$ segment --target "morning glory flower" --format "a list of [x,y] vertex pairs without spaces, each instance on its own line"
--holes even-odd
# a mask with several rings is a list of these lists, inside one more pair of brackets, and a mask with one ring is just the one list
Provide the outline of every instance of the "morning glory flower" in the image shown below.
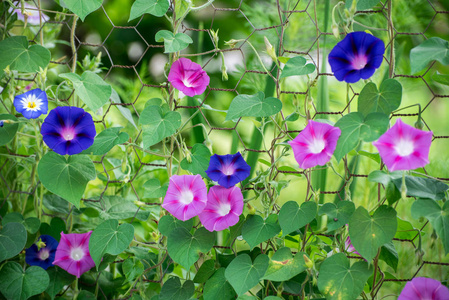
[[81,108],[75,107],[56,107],[55,109],[51,110],[41,127],[41,132],[44,141],[52,150],[61,155],[72,155],[77,154],[88,148],[93,144],[96,132],[92,116]]
[[240,188],[235,186],[228,189],[221,186],[212,186],[209,190],[207,197],[207,204],[203,211],[199,214],[199,218],[203,226],[209,231],[220,231],[228,228],[234,225],[239,221],[239,217],[242,213],[243,209],[243,196]]
[[184,221],[196,216],[206,207],[207,197],[207,189],[205,184],[200,175],[174,175],[170,177],[169,186],[165,197],[162,206],[165,209],[178,219]]
[[[12,11],[17,14],[17,19],[22,21],[25,22],[25,14],[27,17],[27,23],[31,24],[32,25],[39,25],[40,23],[40,17],[38,8],[25,2],[24,5],[24,14],[22,14],[22,10],[20,7],[16,9],[10,9],[10,11]],[[43,23],[49,20],[48,16],[42,13],[42,21]]]
[[58,266],[67,271],[67,272],[80,278],[81,275],[96,265],[90,255],[89,248],[89,241],[92,231],[82,234],[73,233],[71,234],[65,234],[61,231],[61,239],[59,244],[56,250],[56,255],[53,264]]
[[3,127],[4,125],[4,121],[2,120],[0,120],[0,127]]
[[373,75],[376,69],[380,67],[383,59],[383,55],[385,51],[385,46],[382,40],[370,34],[363,32],[353,32],[346,35],[346,37],[335,46],[329,54],[328,60],[332,70],[337,80],[349,83],[354,83],[362,79],[368,79]]
[[37,243],[32,245],[30,248],[26,249],[25,258],[26,263],[32,266],[39,266],[46,270],[48,268],[53,265],[53,261],[55,260],[55,256],[56,250],[58,246],[58,242],[54,238],[49,235],[41,235]]
[[222,186],[226,188],[229,188],[242,181],[246,179],[250,174],[251,167],[245,161],[239,151],[235,154],[224,155],[220,155],[214,154],[210,159],[209,166],[207,170],[205,171],[210,179],[217,182]]
[[200,65],[186,58],[180,58],[172,64],[168,77],[168,81],[177,89],[186,95],[191,97],[202,94],[206,89],[210,81],[210,78]]
[[379,138],[373,145],[377,148],[382,159],[389,171],[406,170],[410,170],[423,167],[430,162],[428,158],[432,137],[432,132],[420,130],[413,127],[402,122],[399,118],[393,127],[392,127]]
[[296,160],[302,169],[312,168],[318,165],[325,165],[331,158],[336,147],[338,139],[341,134],[340,128],[331,125],[310,120],[305,129],[301,131],[299,135],[293,140],[288,142],[291,146]]
[[416,277],[410,281],[406,284],[398,298],[398,300],[442,300],[449,299],[449,289],[438,281],[434,279],[422,277]]
[[348,253],[352,253],[355,254],[360,255],[356,250],[352,244],[349,235],[345,241],[345,249]]
[[48,101],[46,93],[40,89],[37,88],[29,91],[23,94],[19,95],[14,98],[14,104],[16,111],[22,114],[25,118],[30,119],[34,119],[38,118],[42,114],[47,114],[48,110]]

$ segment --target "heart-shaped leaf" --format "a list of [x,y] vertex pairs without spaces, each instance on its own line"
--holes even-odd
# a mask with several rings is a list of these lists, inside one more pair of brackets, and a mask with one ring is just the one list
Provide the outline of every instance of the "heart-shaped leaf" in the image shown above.
[[143,143],[145,148],[147,148],[174,134],[181,125],[181,116],[179,112],[175,112],[171,111],[164,113],[160,106],[150,105],[145,108],[142,112],[140,116],[139,122],[143,127]]
[[143,198],[158,198],[165,197],[168,187],[168,183],[167,183],[162,186],[161,185],[160,181],[156,178],[152,178],[144,183],[143,187],[145,189]]
[[27,239],[27,233],[25,227],[20,223],[9,223],[4,225],[0,232],[0,262],[13,257],[20,253],[23,249],[26,243]]
[[327,225],[328,231],[332,231],[339,228],[344,225],[348,223],[350,218],[355,210],[355,206],[353,202],[349,201],[340,201],[336,204],[332,203],[325,203],[319,210],[318,214],[321,215],[325,214],[328,216]]
[[39,178],[45,188],[73,204],[78,208],[80,207],[80,201],[84,192],[88,182],[96,178],[96,172],[95,167],[91,159],[86,155],[74,155],[66,157],[53,152],[49,152],[43,156],[38,165],[38,172]]
[[39,219],[35,217],[30,217],[25,219],[20,213],[16,212],[12,212],[5,215],[2,220],[2,224],[5,225],[9,223],[20,223],[25,226],[26,230],[31,234],[35,234],[39,229],[41,224]]
[[250,289],[259,283],[266,271],[268,267],[269,263],[269,258],[265,254],[261,254],[256,257],[253,263],[249,255],[245,254],[241,254],[234,258],[228,266],[225,271],[225,276],[228,281],[232,286],[236,292],[239,296],[245,293]]
[[380,259],[384,261],[397,272],[398,260],[399,260],[398,255],[392,240],[390,242],[385,244],[381,247],[381,251],[379,256],[379,260]]
[[182,285],[179,277],[172,277],[166,281],[162,287],[159,297],[159,300],[189,300],[194,293],[195,289],[194,283],[190,280],[185,281]]
[[119,226],[118,220],[112,219],[104,222],[97,226],[97,228],[93,231],[89,241],[89,250],[92,258],[98,268],[99,265],[104,254],[118,255],[124,251],[130,244],[134,236],[134,228],[131,224],[125,223]]
[[[435,200],[440,200],[445,198],[445,192],[449,189],[448,185],[440,181],[434,179],[414,176],[406,175],[405,180],[407,191],[407,196],[412,197],[423,198]],[[400,192],[402,188],[402,177],[393,180],[393,182]]]
[[[8,123],[4,122],[3,127],[0,127],[0,146],[2,146],[10,142],[14,137],[18,129],[19,124],[17,123]],[[15,117],[15,116],[7,114],[0,114],[0,121],[8,120],[17,121],[19,120]],[[0,69],[0,76],[2,71]]]
[[328,300],[337,300],[341,299],[350,300],[354,300],[358,298],[362,291],[366,282],[373,272],[372,266],[369,267],[367,262],[363,261],[359,261],[350,266],[350,262],[344,253],[337,253],[328,258],[321,264],[320,271],[320,275],[318,278],[318,289],[324,294]]
[[365,85],[365,86],[360,93],[358,100],[358,112],[360,112],[365,116],[373,112],[379,112],[388,115],[400,106],[402,97],[402,86],[397,80],[393,79],[388,79],[383,81],[378,90],[376,85],[371,82]]
[[47,273],[43,268],[36,266],[31,266],[24,272],[21,265],[16,262],[7,262],[0,271],[0,291],[7,299],[16,300],[25,300],[31,297],[31,296],[39,294],[46,290],[49,284],[49,277]]
[[203,177],[207,177],[205,171],[208,168],[211,155],[209,148],[202,144],[195,144],[192,149],[191,153],[190,162],[185,157],[181,162],[181,167],[185,170],[189,171],[195,175],[199,174]]
[[79,16],[82,21],[84,21],[85,17],[102,6],[103,0],[64,0],[64,5],[74,13]]
[[40,68],[45,69],[49,64],[51,57],[50,51],[41,45],[35,45],[29,46],[27,37],[23,36],[14,36],[0,41],[0,51],[1,55],[0,68],[0,78],[3,76],[5,67],[10,66],[10,70],[15,70],[21,72],[36,72],[40,70]]
[[301,75],[306,75],[314,72],[315,70],[315,65],[311,63],[307,64],[305,63],[307,62],[305,58],[300,56],[290,58],[285,65],[282,71],[280,78],[285,78],[285,77]]
[[182,221],[177,219],[170,215],[167,215],[162,217],[159,221],[158,225],[158,229],[163,235],[168,237],[176,228],[180,228],[180,227],[184,228],[188,231],[192,230],[193,224],[193,219],[190,219],[186,221]]
[[166,0],[136,0],[133,4],[131,8],[130,17],[128,21],[128,22],[137,18],[146,13],[150,14],[154,16],[159,17],[164,16],[165,14],[168,10],[169,6],[169,2]]
[[304,258],[305,252],[299,252],[293,257],[290,248],[284,247],[277,250],[275,254],[271,257],[268,268],[263,278],[266,280],[276,281],[280,282],[289,280],[306,269]]
[[146,221],[150,215],[150,212],[146,210],[135,205],[131,199],[125,199],[119,196],[103,196],[100,203],[100,197],[95,197],[91,198],[92,201],[85,201],[85,206],[94,208],[100,212],[100,218],[107,220],[108,219],[125,219],[134,217],[142,221]]
[[367,210],[363,207],[358,207],[349,221],[349,235],[353,246],[366,260],[371,261],[377,254],[378,248],[392,240],[395,235],[397,228],[397,223],[396,212],[393,208],[382,205],[376,210],[372,216],[370,216]]
[[[127,107],[128,106],[120,105],[114,105],[119,111],[125,119],[129,121],[129,123],[135,127],[137,129],[138,129],[137,126],[134,121],[133,116],[131,112]],[[118,93],[113,89],[112,88],[111,101],[113,103],[121,104],[122,102]]]
[[231,120],[237,119],[241,117],[267,117],[275,114],[281,111],[282,107],[282,102],[278,99],[273,97],[265,98],[264,92],[258,92],[257,94],[251,95],[244,95],[244,94],[236,96],[232,101],[228,111],[225,119],[226,121]]
[[438,37],[431,37],[423,42],[419,45],[410,51],[410,55],[411,73],[414,74],[420,71],[426,67],[429,62],[436,60],[445,65],[449,65],[449,42]]
[[174,33],[167,30],[161,30],[156,33],[155,38],[156,42],[164,42],[164,53],[171,53],[180,51],[188,47],[189,44],[193,43],[193,40],[187,34],[183,33],[179,33],[173,34]]
[[60,74],[59,76],[68,80],[72,82],[76,95],[94,112],[101,108],[110,98],[112,94],[112,87],[107,83],[98,75],[90,71],[86,71],[80,76],[74,73],[68,73]]
[[257,215],[252,215],[248,217],[242,228],[242,236],[247,242],[251,249],[252,249],[259,244],[277,235],[281,230],[281,228],[278,223],[278,216],[272,213],[268,218],[264,220],[261,216]]
[[49,276],[49,284],[46,290],[45,290],[47,294],[52,298],[50,299],[54,299],[59,292],[64,288],[62,287],[69,285],[74,281],[76,277],[68,273],[57,266],[47,268],[47,272]]
[[180,227],[173,230],[168,237],[167,248],[169,254],[172,259],[188,270],[199,258],[200,253],[208,252],[214,244],[215,240],[215,233],[207,231],[204,227],[197,229],[193,235],[184,227]]
[[225,268],[220,268],[206,281],[203,294],[204,300],[224,300],[235,299],[235,291],[227,280],[225,276]]
[[377,139],[388,129],[389,121],[389,117],[382,113],[370,113],[365,118],[361,112],[352,112],[340,118],[334,126],[341,128],[341,135],[338,141],[334,154],[335,158],[339,161],[348,153],[357,146],[360,140],[367,142],[371,142]]
[[125,132],[119,132],[124,127],[112,127],[114,128],[109,128],[99,133],[95,138],[93,145],[81,153],[85,154],[102,155],[110,151],[114,146],[125,143],[129,139],[129,135]]
[[139,260],[135,258],[128,258],[122,263],[123,272],[128,282],[132,283],[133,282],[144,273],[144,266],[142,262]]
[[299,206],[297,202],[293,201],[287,201],[282,207],[279,213],[279,222],[283,233],[283,237],[298,229],[304,226],[314,220],[317,212],[317,207],[316,203],[312,201],[304,202]]

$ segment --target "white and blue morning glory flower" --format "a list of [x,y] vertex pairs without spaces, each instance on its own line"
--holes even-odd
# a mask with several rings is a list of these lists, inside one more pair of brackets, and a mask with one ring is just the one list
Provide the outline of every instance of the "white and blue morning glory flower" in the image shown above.
[[16,111],[22,114],[25,118],[30,119],[34,119],[38,118],[42,114],[47,114],[48,110],[48,101],[46,93],[40,89],[33,89],[23,94],[19,95],[14,98],[14,104]]

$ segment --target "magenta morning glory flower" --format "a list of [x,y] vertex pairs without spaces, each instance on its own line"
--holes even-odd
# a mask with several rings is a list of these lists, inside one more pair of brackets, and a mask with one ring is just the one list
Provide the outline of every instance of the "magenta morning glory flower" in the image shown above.
[[93,144],[96,132],[92,116],[81,108],[75,107],[56,107],[55,109],[51,110],[41,127],[41,132],[44,141],[52,150],[61,155],[70,155],[77,154],[88,148]]
[[172,64],[168,77],[168,81],[177,89],[186,95],[191,97],[202,94],[206,89],[210,81],[210,78],[200,65],[186,58],[180,58]]
[[398,300],[444,300],[449,299],[449,289],[438,281],[434,279],[422,277],[416,277],[410,281],[406,284],[398,298]]
[[[22,14],[22,10],[20,7],[17,9],[10,8],[10,13],[13,9],[13,12],[17,14],[17,19],[23,21],[25,21],[25,14],[27,17],[27,22],[32,25],[39,25],[40,23],[40,17],[38,8],[25,2],[24,5],[24,14]],[[43,23],[49,20],[48,16],[42,13],[42,21]]]
[[356,250],[352,244],[349,235],[345,241],[345,249],[348,253],[352,253],[355,254],[360,255]]
[[228,228],[234,225],[239,221],[239,217],[242,213],[243,209],[243,196],[240,188],[235,186],[228,189],[221,186],[212,186],[209,190],[207,197],[207,204],[204,210],[199,214],[199,218],[204,227],[209,231],[220,231]]
[[329,54],[328,60],[332,70],[337,80],[349,83],[354,83],[362,79],[368,79],[373,75],[376,69],[380,67],[383,59],[383,55],[385,51],[385,46],[382,40],[370,34],[363,32],[353,32],[346,35],[346,37],[335,46]]
[[40,89],[37,88],[29,91],[23,94],[19,95],[14,98],[14,104],[16,111],[22,114],[25,118],[30,119],[34,119],[38,118],[42,114],[47,114],[48,108],[48,101],[46,93]]
[[207,170],[205,171],[211,180],[218,182],[222,187],[229,188],[242,181],[246,179],[250,174],[251,167],[248,165],[239,152],[235,153],[237,154],[221,155],[214,154],[210,159],[209,166]]
[[413,127],[402,122],[399,118],[393,127],[392,127],[379,138],[373,145],[377,148],[382,159],[385,164],[390,171],[403,170],[410,170],[425,166],[429,162],[428,158],[432,137],[432,132],[420,130]]
[[336,147],[338,139],[341,134],[340,128],[332,126],[331,125],[310,120],[305,129],[301,131],[299,135],[296,138],[289,142],[293,150],[295,158],[301,168],[304,169],[310,168],[319,165],[324,165],[330,160]]
[[74,233],[70,234],[65,234],[61,231],[61,239],[59,244],[56,250],[56,255],[53,264],[58,266],[67,271],[67,272],[80,278],[81,275],[96,265],[90,255],[89,248],[89,241],[92,231],[88,232],[83,234],[78,234]]
[[162,206],[165,209],[178,219],[184,221],[196,216],[206,207],[207,197],[207,189],[205,184],[200,175],[173,175],[170,179],[169,186],[165,197]]
[[32,266],[39,266],[46,270],[48,268],[53,265],[53,260],[54,262],[56,250],[58,246],[58,242],[52,237],[48,235],[41,235],[38,242],[30,247],[31,248],[26,249],[25,259],[26,263]]

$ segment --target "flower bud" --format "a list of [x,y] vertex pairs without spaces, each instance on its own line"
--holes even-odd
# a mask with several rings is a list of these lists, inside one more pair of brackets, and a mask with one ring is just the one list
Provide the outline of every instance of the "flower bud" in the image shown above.
[[332,32],[335,38],[338,39],[339,39],[340,36],[339,32],[338,25],[334,23],[332,26]]
[[253,215],[255,215],[256,211],[254,207],[252,207],[248,202],[247,204],[248,214]]
[[264,36],[264,40],[266,47],[267,54],[271,57],[274,62],[277,62],[277,58],[274,47],[273,47],[269,41],[266,36]]
[[211,31],[211,34],[213,38],[215,45],[215,47],[218,47],[218,43],[219,39],[218,34],[219,29],[216,30],[218,31],[214,31],[213,29],[209,30]]
[[312,269],[313,267],[313,261],[311,261],[304,253],[303,255],[303,259],[304,257],[305,265],[308,267],[306,268]]
[[225,45],[229,46],[231,48],[235,48],[236,44],[240,41],[238,40],[232,39],[230,40],[225,42]]
[[142,207],[146,205],[145,203],[138,200],[135,200],[133,203],[137,206]]
[[423,130],[424,126],[424,124],[420,118],[419,120],[415,122],[414,127],[418,129]]

